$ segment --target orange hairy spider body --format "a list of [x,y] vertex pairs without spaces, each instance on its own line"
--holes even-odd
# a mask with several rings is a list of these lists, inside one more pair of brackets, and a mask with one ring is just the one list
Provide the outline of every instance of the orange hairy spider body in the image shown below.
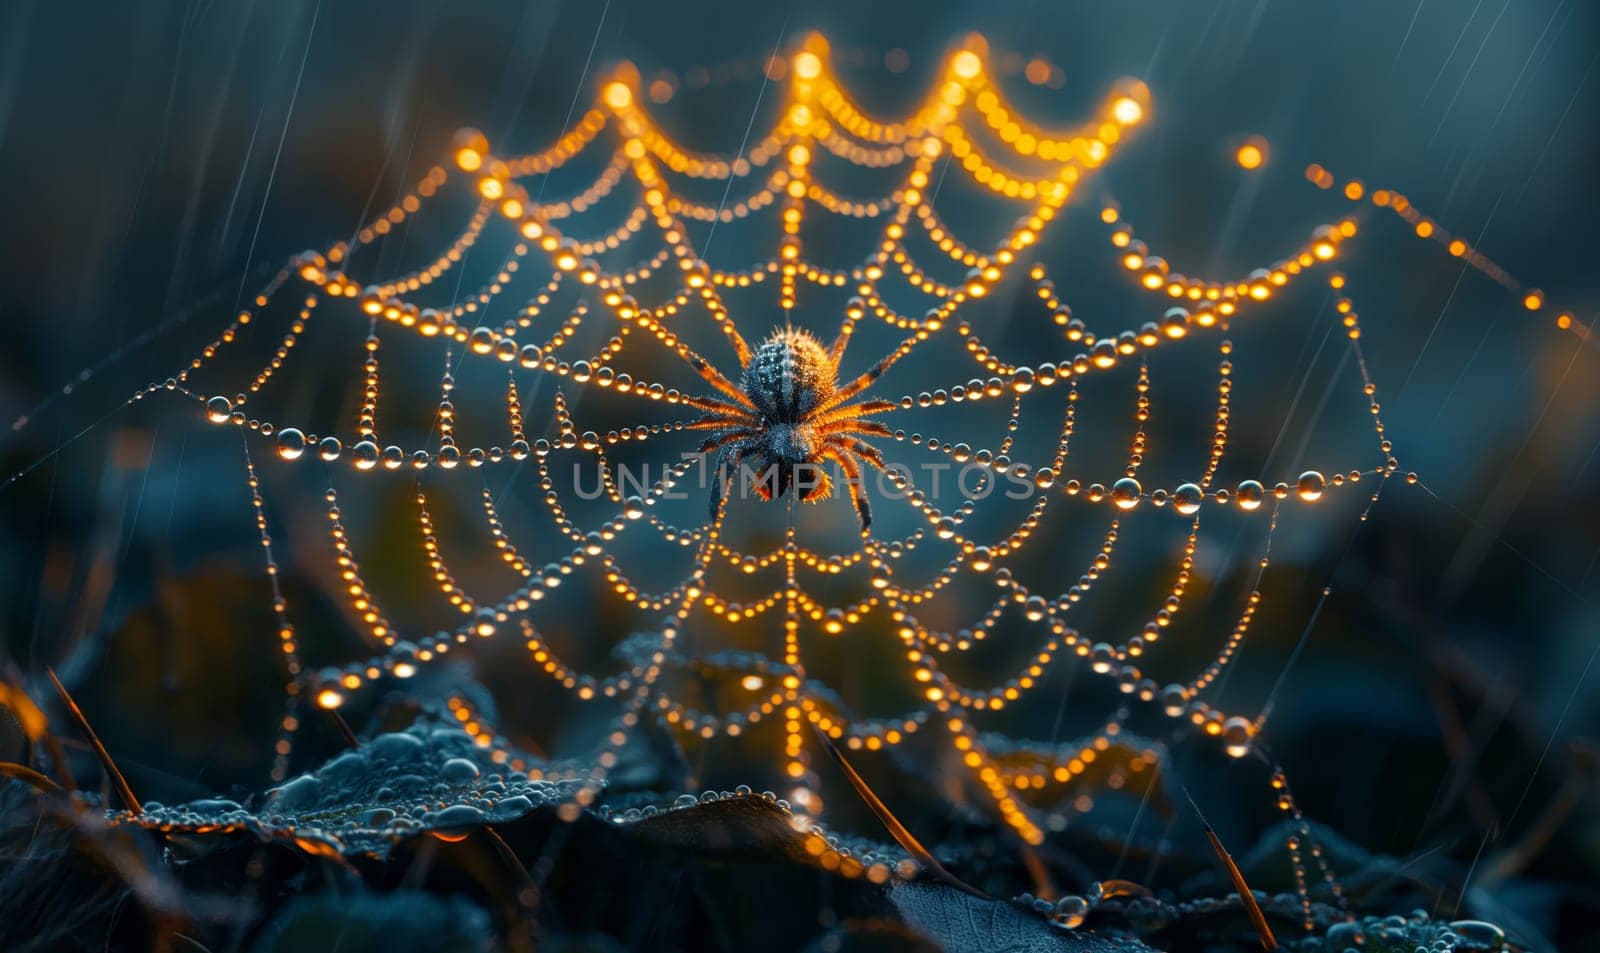
[[899,349],[850,382],[839,385],[838,368],[850,335],[848,323],[828,348],[808,331],[786,327],[777,329],[753,351],[741,340],[734,341],[743,369],[737,384],[695,355],[689,363],[723,396],[696,398],[693,404],[709,413],[689,423],[689,428],[717,431],[699,447],[699,454],[717,452],[709,506],[713,520],[719,515],[731,476],[742,466],[755,470],[750,486],[764,501],[782,497],[792,490],[803,503],[829,499],[834,487],[822,466],[831,461],[840,467],[863,530],[871,525],[870,505],[861,484],[863,466],[881,470],[884,465],[881,453],[861,437],[891,435],[887,427],[867,417],[896,409],[896,403],[881,400],[851,401],[865,390],[904,353]]

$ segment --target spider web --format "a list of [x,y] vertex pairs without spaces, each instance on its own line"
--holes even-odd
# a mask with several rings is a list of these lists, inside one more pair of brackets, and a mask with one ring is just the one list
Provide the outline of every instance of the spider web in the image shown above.
[[[596,754],[571,763],[519,751],[469,696],[453,694],[438,713],[463,725],[489,760],[534,781],[559,781],[566,810],[592,805],[627,745],[646,721],[701,742],[775,729],[784,796],[802,820],[822,814],[813,730],[850,752],[891,750],[916,735],[945,735],[957,764],[1022,840],[1035,845],[1067,824],[1078,788],[1154,784],[1165,749],[1124,731],[1131,711],[1153,711],[1229,756],[1267,763],[1309,930],[1313,878],[1342,903],[1336,876],[1260,739],[1287,676],[1332,589],[1324,587],[1278,683],[1266,697],[1225,707],[1219,691],[1258,614],[1279,521],[1342,496],[1363,522],[1400,469],[1363,354],[1353,286],[1332,264],[1359,229],[1352,217],[1315,226],[1301,246],[1240,277],[1186,278],[1138,238],[1096,177],[1152,107],[1142,83],[1122,83],[1093,115],[1070,129],[1040,127],[1007,101],[982,39],[968,38],[942,61],[925,96],[897,120],[874,116],[840,82],[825,40],[815,34],[765,69],[784,89],[775,125],[728,155],[690,150],[644,104],[660,96],[624,63],[556,142],[535,153],[502,155],[476,130],[459,132],[449,156],[347,240],[294,257],[181,373],[140,393],[178,392],[204,404],[211,422],[243,429],[249,491],[268,566],[289,702],[272,774],[284,780],[307,704],[333,711],[374,686],[404,683],[487,640],[517,640],[550,686],[618,710]],[[865,488],[882,518],[856,537],[846,507],[734,501],[705,522],[706,464],[687,425],[712,391],[696,368],[703,362],[735,380],[750,344],[781,323],[852,340],[846,362],[899,355],[898,369],[864,396],[892,401],[891,436],[872,441],[902,461]],[[1372,443],[1355,457],[1222,485],[1217,478],[1231,444],[1235,328],[1300,287],[1322,288],[1355,361]],[[306,666],[274,550],[256,451],[265,443],[278,462],[327,468],[328,555],[371,654],[331,668]],[[452,623],[432,631],[396,618],[363,573],[341,507],[395,471],[412,485],[426,574]],[[1263,525],[1261,558],[1213,659],[1183,679],[1159,681],[1150,674],[1191,596],[1201,525],[1228,513]],[[1198,349],[1211,354],[1211,438],[1191,479],[1164,487],[1144,478],[1156,354]],[[1138,299],[1128,323],[1076,315],[1039,250],[1059,217],[1093,199],[1117,270]],[[278,373],[315,344],[314,330],[334,322],[366,327],[356,407],[270,419],[258,410]],[[982,729],[985,719],[1027,700],[1072,656],[1125,697],[1091,735],[1067,743]],[[1178,531],[1179,545],[1156,577],[1162,592],[1139,624],[1103,631],[1077,621],[1108,575],[1131,524],[1153,510]],[[899,714],[859,715],[846,692],[812,674],[808,656],[865,637],[898,639],[909,704]],[[437,482],[484,480],[475,518],[509,584],[455,570],[435,514]],[[1349,181],[1343,195],[1390,211],[1539,310],[1544,299],[1392,192]],[[1131,432],[1115,457],[1080,450],[1091,394],[1131,378]],[[498,494],[476,470],[532,477],[548,531],[519,538]],[[1030,581],[1029,563],[1074,551],[1064,524],[1102,513],[1076,582],[1060,590]],[[545,628],[588,617],[622,668],[602,672],[563,657]],[[455,237],[388,279],[414,220],[464,214]],[[1002,639],[1023,662],[1009,678],[974,683],[961,660]],[[393,341],[432,350],[439,381],[385,376]],[[223,371],[243,339],[282,333],[268,362],[242,377]],[[880,880],[890,869],[864,868],[819,839],[819,863]],[[561,597],[587,575],[612,605],[577,608]],[[552,175],[587,167],[592,178],[565,198],[547,198]],[[1028,354],[1006,354],[1007,323],[1031,321]],[[467,264],[508,248],[481,286],[467,287]],[[931,378],[957,360],[971,363],[970,380]],[[1333,173],[1312,165],[1307,180],[1329,190]],[[878,183],[852,199],[835,181]]]

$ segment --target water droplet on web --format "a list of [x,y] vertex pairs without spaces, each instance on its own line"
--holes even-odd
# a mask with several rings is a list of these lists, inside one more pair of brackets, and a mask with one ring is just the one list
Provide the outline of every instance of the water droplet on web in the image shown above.
[[380,450],[374,442],[367,440],[363,440],[354,445],[351,450],[352,461],[358,470],[371,470],[379,463]]
[[1198,511],[1204,498],[1204,493],[1198,485],[1191,483],[1185,483],[1176,488],[1172,497],[1172,503],[1175,510],[1179,513],[1185,515],[1192,515]]
[[1307,470],[1298,477],[1296,485],[1296,492],[1301,500],[1307,502],[1314,502],[1322,497],[1326,484],[1325,478],[1320,472],[1313,470]]
[[206,401],[206,410],[208,418],[212,423],[222,424],[228,422],[232,416],[232,406],[230,400],[223,396],[215,396]]
[[1233,758],[1242,758],[1249,752],[1253,733],[1253,726],[1248,719],[1238,716],[1227,718],[1223,725],[1222,736],[1226,753]]
[[277,449],[279,457],[287,461],[297,460],[303,455],[307,444],[305,436],[301,431],[295,428],[287,427],[277,433]]

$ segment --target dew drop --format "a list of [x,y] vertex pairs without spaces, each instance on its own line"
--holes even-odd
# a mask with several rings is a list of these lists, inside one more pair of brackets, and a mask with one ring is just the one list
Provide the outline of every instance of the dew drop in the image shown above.
[[1055,922],[1066,929],[1076,929],[1082,926],[1089,911],[1089,904],[1082,896],[1068,895],[1060,898],[1055,905]]
[[1296,488],[1299,498],[1306,502],[1314,502],[1322,497],[1326,484],[1325,478],[1320,472],[1313,470],[1307,470],[1298,477]]
[[231,418],[232,406],[228,398],[221,396],[216,396],[209,399],[206,404],[207,418],[213,423],[220,424],[228,422]]
[[290,427],[279,431],[277,437],[277,446],[278,454],[283,460],[290,461],[297,460],[303,455],[307,445],[305,435],[300,430]]
[[1191,515],[1198,512],[1204,497],[1204,493],[1198,485],[1191,483],[1185,483],[1176,488],[1172,497],[1174,509],[1179,513],[1185,515]]
[[357,469],[362,470],[372,470],[379,462],[380,450],[373,441],[363,440],[354,445],[351,449],[352,459]]
[[1115,649],[1107,643],[1101,642],[1094,645],[1091,651],[1091,667],[1095,673],[1104,675],[1112,671],[1115,660]]
[[460,784],[472,781],[479,777],[480,772],[477,766],[470,760],[462,758],[452,758],[444,762],[441,768],[441,775],[447,782]]
[[1159,698],[1164,712],[1168,717],[1177,718],[1183,715],[1187,706],[1187,692],[1183,686],[1176,684],[1170,684],[1161,690]]
[[1249,752],[1251,740],[1253,733],[1253,726],[1249,720],[1240,716],[1236,716],[1226,719],[1222,728],[1222,736],[1227,754],[1234,758],[1242,758]]
[[496,338],[495,334],[490,328],[479,326],[472,331],[469,338],[469,347],[476,355],[487,355],[494,350]]

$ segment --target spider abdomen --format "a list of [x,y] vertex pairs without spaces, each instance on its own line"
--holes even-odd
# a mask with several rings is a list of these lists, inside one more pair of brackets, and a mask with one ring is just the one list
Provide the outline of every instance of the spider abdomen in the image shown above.
[[699,404],[714,412],[688,426],[722,431],[703,443],[700,453],[719,450],[709,503],[711,519],[720,519],[722,503],[736,470],[744,467],[750,488],[766,501],[790,495],[804,503],[829,499],[835,485],[825,469],[830,463],[839,466],[864,531],[871,525],[870,508],[860,483],[862,465],[883,469],[882,454],[858,437],[869,434],[889,435],[887,428],[866,416],[895,406],[887,401],[848,402],[872,384],[901,352],[897,352],[841,388],[836,371],[849,335],[846,329],[829,349],[808,332],[785,327],[777,330],[752,353],[747,347],[742,376],[737,385],[700,361],[696,369],[735,403],[707,397]]
[[769,459],[793,463],[815,461],[823,450],[823,442],[812,425],[802,424],[777,424],[765,430],[758,442]]
[[744,371],[740,386],[767,422],[775,424],[792,424],[801,422],[808,414],[833,394],[836,386],[836,369],[825,347],[808,332],[786,328],[778,330],[755,351]]

